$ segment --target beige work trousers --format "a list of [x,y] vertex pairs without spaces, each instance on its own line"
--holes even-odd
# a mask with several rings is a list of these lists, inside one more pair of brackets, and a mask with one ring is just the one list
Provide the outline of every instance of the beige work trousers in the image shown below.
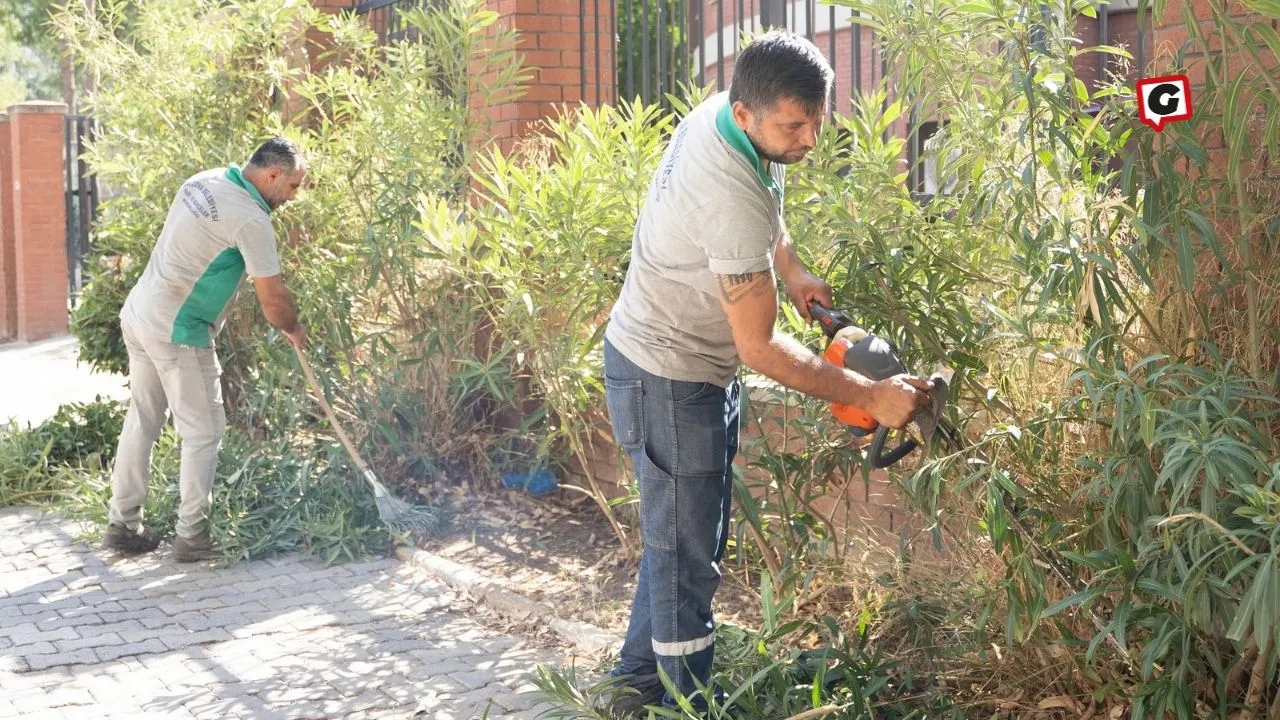
[[150,460],[153,447],[163,428],[167,411],[171,414],[181,442],[180,503],[176,530],[179,536],[191,539],[206,529],[212,489],[226,420],[223,405],[220,378],[221,370],[214,349],[178,345],[138,333],[125,322],[122,329],[128,353],[131,400],[120,438],[112,475],[112,496],[109,511],[109,522],[122,522],[134,530],[141,521],[149,487]]

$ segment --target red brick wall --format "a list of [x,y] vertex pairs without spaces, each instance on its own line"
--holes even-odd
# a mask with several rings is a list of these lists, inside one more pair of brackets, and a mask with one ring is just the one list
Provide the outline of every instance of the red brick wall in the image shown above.
[[[1204,87],[1211,58],[1221,65],[1225,60],[1225,77],[1218,77],[1219,84],[1228,83],[1241,76],[1255,81],[1264,72],[1276,78],[1279,65],[1275,54],[1264,44],[1260,43],[1254,48],[1263,63],[1258,65],[1243,46],[1231,46],[1224,52],[1219,32],[1213,29],[1212,11],[1209,0],[1168,0],[1164,16],[1154,19],[1154,43],[1157,48],[1147,75],[1157,75],[1176,70],[1173,62],[1177,51],[1191,37],[1185,24],[1184,9],[1189,4],[1193,20],[1199,24],[1207,43],[1197,40],[1189,43],[1185,57],[1185,69],[1193,87],[1192,96],[1194,112],[1221,115],[1222,107],[1208,107],[1196,102],[1196,90]],[[1246,156],[1242,164],[1243,174],[1247,182],[1274,196],[1279,195],[1275,190],[1280,183],[1280,167],[1267,165],[1265,153],[1257,153],[1255,157]],[[1249,123],[1248,136],[1258,143],[1262,143],[1266,131],[1260,99],[1245,92],[1239,100],[1239,115]],[[1224,173],[1227,165],[1227,150],[1223,133],[1214,131],[1201,137],[1210,158],[1210,174]],[[1228,14],[1240,26],[1263,21],[1275,29],[1280,29],[1280,21],[1266,21],[1260,15],[1248,13],[1246,8],[1237,2],[1231,1],[1224,6]]]
[[[759,22],[760,8],[757,0],[742,0],[742,9],[740,14],[737,0],[704,0],[702,7],[701,29],[708,36],[712,35],[717,27],[725,27],[732,26],[750,33],[758,33],[762,29]],[[694,24],[696,8],[690,7],[690,19],[693,33],[697,34],[698,28]],[[733,55],[735,48],[731,43],[725,42],[725,55]]]
[[68,295],[63,124],[64,104],[31,102],[9,107],[10,143],[13,170],[14,286],[16,301],[16,335],[19,340],[29,342],[56,336],[66,331],[68,319]]
[[[574,106],[582,102],[594,106],[613,101],[615,84],[612,3],[605,0],[491,0],[488,6],[502,16],[496,27],[516,30],[519,34],[517,50],[529,75],[525,91],[517,100],[475,108],[490,125],[490,136],[506,151],[543,119],[555,117],[565,105]],[[481,85],[492,78],[476,78]]]
[[[330,61],[322,57],[329,48],[329,35],[312,27],[307,29],[301,49],[307,53],[309,66],[313,71],[318,72],[324,69]],[[310,0],[312,7],[324,13],[334,14],[352,10],[352,0]],[[297,107],[290,107],[289,110],[297,111]]]
[[17,314],[14,259],[13,189],[12,174],[13,167],[10,141],[11,123],[8,114],[0,112],[0,342],[12,339],[16,332],[16,320]]
[[[1151,65],[1148,74],[1162,73],[1173,69],[1173,59],[1178,49],[1189,42],[1190,34],[1184,20],[1184,8],[1189,5],[1194,21],[1199,24],[1200,34],[1206,36],[1207,46],[1199,41],[1188,43],[1185,58],[1187,73],[1194,86],[1204,86],[1208,58],[1222,56],[1222,37],[1215,29],[1211,7],[1209,0],[1168,0],[1163,16],[1153,19],[1153,43],[1155,51],[1147,54]],[[1264,23],[1280,30],[1280,21],[1265,20],[1261,15],[1249,12],[1244,6],[1232,0],[1224,5],[1227,13],[1239,27],[1255,23]],[[1253,61],[1243,47],[1232,44],[1227,51],[1227,80],[1234,79]],[[1277,59],[1265,44],[1258,43],[1255,48],[1263,61],[1261,69],[1255,64],[1250,72],[1254,78],[1264,71],[1276,72]]]

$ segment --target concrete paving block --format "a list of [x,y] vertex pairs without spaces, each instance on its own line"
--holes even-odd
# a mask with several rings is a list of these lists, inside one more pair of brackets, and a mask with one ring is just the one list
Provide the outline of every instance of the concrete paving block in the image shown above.
[[482,688],[492,683],[496,680],[496,676],[494,672],[490,670],[474,670],[464,672],[450,673],[450,677],[457,681],[470,690]]
[[231,637],[227,631],[221,628],[212,628],[198,632],[191,632],[177,636],[167,636],[161,640],[169,650],[178,650],[194,646],[215,643],[231,639]]
[[43,601],[54,594],[46,594],[42,601],[24,608],[24,615],[40,614],[47,616],[51,613],[55,615],[62,611],[77,609],[85,606],[85,604],[80,598],[72,595],[58,599]]
[[93,612],[87,612],[86,608],[80,608],[81,612],[60,613],[58,617],[52,617],[41,620],[36,623],[36,628],[41,631],[50,631],[65,627],[78,628],[86,626],[101,625],[105,623],[101,616]]
[[285,709],[295,705],[313,702],[319,703],[327,697],[327,688],[312,686],[297,686],[286,683],[281,683],[260,691],[259,696],[268,706],[278,710]]
[[195,601],[160,602],[157,607],[172,617],[178,618],[187,613],[202,613],[212,610],[218,610],[227,606],[223,598],[213,597]]
[[376,708],[381,709],[391,706],[395,704],[392,700],[378,690],[369,690],[359,695],[351,698],[331,699],[323,701],[322,708],[332,717],[342,717],[349,714]]
[[539,694],[528,693],[500,692],[491,696],[494,704],[509,712],[517,712],[527,710],[532,707],[542,698]]
[[37,628],[37,623],[28,623],[26,629],[9,635],[9,639],[13,642],[14,646],[20,648],[25,645],[32,645],[60,640],[70,640],[78,638],[79,634],[75,628],[69,627],[59,627],[46,631],[42,631]]
[[184,636],[190,634],[188,630],[179,625],[170,625],[157,629],[138,628],[120,631],[118,635],[121,639],[123,644],[129,644],[142,643],[152,639],[164,642],[167,638]]
[[293,704],[286,708],[281,708],[279,711],[286,720],[328,720],[329,716],[325,714],[325,711],[319,702],[315,701],[303,702]]
[[41,654],[53,654],[57,652],[57,648],[49,641],[35,642],[37,643],[21,644],[16,643],[11,650],[13,657],[20,658],[26,656]]
[[106,662],[122,658],[154,653],[162,653],[168,650],[167,646],[158,639],[152,638],[143,642],[101,647],[94,650],[101,661]]
[[70,706],[86,706],[93,705],[97,702],[87,689],[76,687],[60,687],[48,693],[44,707],[49,708],[66,708]]
[[99,647],[104,645],[119,644],[124,642],[119,634],[112,632],[88,634],[83,637],[79,637],[69,640],[58,640],[53,643],[60,653],[66,653]]

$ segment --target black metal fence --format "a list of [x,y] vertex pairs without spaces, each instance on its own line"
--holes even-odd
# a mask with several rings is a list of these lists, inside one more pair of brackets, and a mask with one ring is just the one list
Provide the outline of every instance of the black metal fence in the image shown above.
[[[759,33],[766,28],[782,27],[807,37],[827,53],[837,73],[838,97],[847,100],[863,89],[874,86],[885,73],[874,31],[857,29],[848,8],[820,5],[818,0],[579,0],[577,29],[581,97],[601,101],[638,98],[651,103],[663,103],[667,93],[681,94],[682,85],[710,86],[719,91],[727,87],[742,35]],[[384,43],[408,37],[402,19],[404,10],[437,0],[353,0],[351,7],[376,31]],[[593,58],[614,58],[609,67],[603,67]]]
[[97,180],[89,171],[83,158],[87,142],[92,141],[95,125],[91,118],[83,115],[67,115],[64,119],[64,155],[66,163],[66,236],[69,297],[73,307],[86,280],[87,260],[91,248],[90,233],[92,225],[97,216],[99,197]]
[[412,38],[412,28],[406,28],[402,18],[405,10],[428,4],[429,0],[357,0],[351,4],[356,14],[361,15],[378,36],[380,41],[385,44]]
[[648,102],[662,102],[665,93],[679,92],[682,83],[725,90],[731,78],[731,69],[739,52],[741,36],[758,34],[768,28],[785,28],[812,41],[827,55],[836,72],[837,96],[846,99],[877,83],[886,72],[874,32],[852,24],[853,12],[846,8],[820,5],[814,0],[612,0],[618,19],[618,93],[623,98],[641,98]]

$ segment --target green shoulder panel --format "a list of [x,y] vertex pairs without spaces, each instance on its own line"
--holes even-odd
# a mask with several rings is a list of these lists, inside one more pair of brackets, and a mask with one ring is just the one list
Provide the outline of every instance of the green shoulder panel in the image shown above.
[[246,265],[238,248],[228,248],[218,255],[210,264],[197,282],[175,318],[171,340],[175,344],[203,347],[211,346],[211,329],[235,293],[244,275]]

